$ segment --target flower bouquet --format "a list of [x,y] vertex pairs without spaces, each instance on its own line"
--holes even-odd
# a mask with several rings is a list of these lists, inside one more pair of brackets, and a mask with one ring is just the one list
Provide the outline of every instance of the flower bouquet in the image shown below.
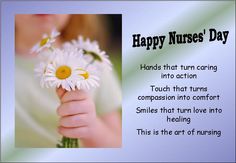
[[[99,87],[99,74],[103,68],[110,69],[112,65],[110,61],[108,56],[105,52],[101,50],[97,42],[95,41],[90,41],[89,39],[85,39],[80,35],[77,40],[72,40],[71,42],[67,42],[63,44],[62,48],[57,48],[53,46],[56,40],[56,37],[60,35],[58,31],[54,29],[50,34],[44,34],[40,42],[39,42],[32,48],[32,52],[37,53],[39,59],[39,63],[35,67],[35,73],[37,77],[39,77],[41,87],[52,88],[62,88],[68,91],[72,91],[78,89],[84,89],[88,90],[93,87],[94,88]],[[72,138],[63,137],[61,141],[56,147],[63,148],[75,148],[79,147],[78,139]]]

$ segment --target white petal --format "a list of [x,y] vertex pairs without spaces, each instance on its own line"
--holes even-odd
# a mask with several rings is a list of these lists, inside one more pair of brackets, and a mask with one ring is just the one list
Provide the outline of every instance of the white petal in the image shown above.
[[31,53],[37,52],[37,51],[40,46],[38,42],[35,46],[34,45],[30,52]]

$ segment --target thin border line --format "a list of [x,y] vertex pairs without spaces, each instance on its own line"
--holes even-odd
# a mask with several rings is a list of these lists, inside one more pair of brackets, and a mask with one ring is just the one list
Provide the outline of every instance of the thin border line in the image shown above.
[[[111,1],[105,0],[95,0],[97,1],[91,0],[86,0],[88,1],[82,0],[52,0],[48,1],[30,0],[1,0],[0,3],[0,5],[1,10],[0,16],[1,14],[0,21],[2,25],[2,4],[4,2],[38,2],[42,3],[55,2],[77,2],[75,1],[82,2],[135,2],[143,2],[145,1],[143,0],[109,0]],[[186,0],[189,1],[196,1],[205,2],[209,1],[218,2],[233,1],[235,2],[235,0]],[[169,2],[167,1],[174,2],[172,1],[180,2],[182,1],[183,3],[183,0],[149,0],[144,2],[162,2],[162,1]],[[0,46],[1,52],[0,50],[1,55],[0,59],[0,63],[2,63],[2,40],[1,38],[0,40]],[[1,77],[0,86],[0,90],[2,90],[2,76],[1,71],[2,73],[2,66],[0,69],[1,69],[0,73]],[[236,45],[235,47],[235,52],[234,50],[235,55],[235,59],[234,68],[236,71]],[[188,161],[170,162],[162,161],[162,162],[169,163],[179,163],[188,162]],[[0,27],[0,36],[2,39],[2,26],[1,24]],[[2,156],[2,149],[2,144],[0,144],[0,156]],[[0,97],[0,101],[2,107],[2,93]],[[236,85],[236,74],[235,76],[235,80],[234,85]],[[236,157],[234,162],[226,162],[229,163],[235,163],[236,161]],[[203,163],[215,163],[213,162],[200,162]],[[235,143],[236,141],[236,129],[235,131]],[[0,116],[1,118],[2,109],[0,111]],[[234,94],[236,97],[236,92],[234,89]],[[234,123],[236,123],[236,119],[235,117],[234,119]],[[0,138],[2,141],[2,136],[0,133]],[[2,131],[1,126],[0,124],[0,131]],[[142,161],[145,162],[153,162],[151,161]],[[234,7],[236,7],[236,2],[235,4],[234,2]],[[236,38],[234,35],[234,39],[236,42]],[[138,162],[136,161],[128,161],[131,162]],[[234,105],[235,109],[236,109],[236,104]],[[98,161],[101,162],[107,162],[105,161]],[[198,162],[191,162],[194,163],[200,163]],[[236,16],[236,10],[235,12],[235,18]],[[236,118],[236,110],[235,112],[235,116]],[[234,145],[234,149],[236,150],[236,148]],[[123,27],[123,22],[122,24],[122,29]],[[235,29],[235,34],[236,32],[236,27]],[[160,163],[161,161],[160,161],[156,163]],[[58,162],[56,161],[51,161],[54,162]],[[115,162],[113,163],[117,163],[119,162]],[[3,158],[1,157],[0,157],[1,159]],[[155,162],[157,161],[152,161]],[[123,34],[122,32],[121,34]],[[12,162],[11,160],[10,162]],[[235,27],[235,24],[234,25]],[[1,161],[2,163],[2,160]]]

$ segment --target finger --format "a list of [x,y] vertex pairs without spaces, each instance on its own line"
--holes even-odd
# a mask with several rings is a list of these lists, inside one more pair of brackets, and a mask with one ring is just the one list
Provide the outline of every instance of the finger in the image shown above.
[[88,97],[88,93],[86,91],[82,90],[75,90],[77,91],[73,91],[67,92],[62,96],[61,101],[62,103],[78,100],[83,100],[87,98]]
[[80,127],[87,126],[88,124],[88,119],[87,114],[76,114],[78,115],[68,116],[62,117],[59,121],[59,125],[63,127]]
[[66,92],[66,90],[61,87],[60,87],[56,89],[56,92],[60,100],[62,97],[63,97]]
[[89,109],[93,107],[91,106],[89,106],[87,100],[82,100],[84,101],[73,101],[61,104],[57,109],[57,114],[60,116],[67,116],[71,115],[87,113],[90,112],[91,109]]
[[60,126],[58,129],[58,131],[61,135],[71,138],[84,138],[88,136],[88,127],[84,127],[72,128],[68,128]]

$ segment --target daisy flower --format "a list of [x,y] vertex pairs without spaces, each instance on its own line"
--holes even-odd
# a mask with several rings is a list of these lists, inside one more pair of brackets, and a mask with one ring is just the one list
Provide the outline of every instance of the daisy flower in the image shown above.
[[57,40],[55,39],[60,33],[55,29],[53,29],[50,35],[46,34],[44,34],[41,41],[39,42],[31,49],[31,53],[35,52],[37,53],[41,52],[44,48],[50,48],[52,47],[52,43],[53,43]]
[[84,53],[84,57],[89,63],[90,64],[94,64],[94,65],[99,67],[102,66],[100,65],[105,66],[111,70],[111,67],[112,65],[109,59],[109,56],[105,54],[107,53],[105,51],[101,51],[97,42],[95,41],[89,41],[91,40],[87,38],[85,41],[82,36],[79,36],[77,40],[73,40],[71,45],[67,43],[63,46],[66,47],[73,46],[79,48],[77,49],[82,49]]
[[77,81],[84,78],[82,76],[78,75],[81,72],[78,70],[78,65],[80,65],[83,60],[84,59],[79,56],[82,56],[82,51],[68,51],[56,49],[53,51],[57,54],[56,56],[52,62],[48,64],[45,81],[50,83],[51,86],[59,88],[60,86],[66,90],[68,91],[75,90],[76,84]]
[[82,77],[83,77],[83,78],[77,81],[76,86],[79,89],[85,89],[89,90],[91,88],[89,87],[93,87],[95,88],[99,86],[99,82],[98,84],[99,79],[98,76],[95,75],[94,71],[90,68],[91,69],[86,68],[88,69],[79,68],[78,70],[80,71],[78,75]]

